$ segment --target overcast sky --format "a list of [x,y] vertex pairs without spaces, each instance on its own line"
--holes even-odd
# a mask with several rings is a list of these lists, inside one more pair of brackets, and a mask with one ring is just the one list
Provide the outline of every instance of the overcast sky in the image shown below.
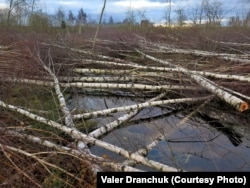
[[[164,20],[164,10],[166,10],[168,0],[107,0],[106,9],[105,8],[104,19],[108,20],[111,15],[115,21],[120,21],[124,19],[131,5],[132,10],[138,15],[140,11],[145,13],[146,18],[153,22],[160,22]],[[103,4],[103,0],[48,0],[39,0],[39,5],[43,11],[53,15],[59,7],[60,8],[65,11],[66,16],[70,10],[76,15],[81,7],[87,14],[89,19],[97,19],[101,11]],[[244,14],[248,11],[250,11],[250,0],[209,0],[212,1],[220,1],[224,10],[225,17],[238,14],[239,15]],[[172,0],[172,11],[174,16],[175,10],[180,9],[184,9],[187,15],[197,4],[200,4],[201,0]],[[3,7],[6,1],[7,0],[0,0],[0,7]]]

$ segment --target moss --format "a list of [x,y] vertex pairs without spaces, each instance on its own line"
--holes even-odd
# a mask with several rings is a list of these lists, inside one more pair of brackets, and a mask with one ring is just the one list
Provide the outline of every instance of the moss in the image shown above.
[[59,177],[61,176],[60,172],[55,172],[55,171],[52,173],[44,179],[44,182],[42,183],[42,187],[46,188],[50,187],[57,188],[61,188],[65,187],[65,184],[62,178]]
[[27,109],[31,112],[45,117],[46,118],[53,120],[58,120],[60,115],[58,111],[59,105],[58,101],[54,92],[53,89],[49,88],[30,85],[20,84],[13,86],[9,91],[9,95],[7,96],[5,101],[10,104]]
[[86,133],[90,132],[95,129],[98,125],[97,121],[93,120],[89,120],[85,121],[80,121],[76,123],[76,125],[77,129],[84,133]]

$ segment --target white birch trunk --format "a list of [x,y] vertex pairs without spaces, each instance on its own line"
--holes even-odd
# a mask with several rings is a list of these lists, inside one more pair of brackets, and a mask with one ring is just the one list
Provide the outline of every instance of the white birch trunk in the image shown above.
[[[61,110],[63,113],[65,117],[65,124],[70,127],[75,127],[75,125],[73,121],[73,119],[69,110],[67,107],[67,105],[63,95],[60,88],[60,84],[57,78],[53,72],[52,72],[50,68],[48,68],[44,63],[43,65],[44,69],[51,75],[54,80],[54,83],[55,91],[57,95],[61,109]],[[41,63],[43,63],[42,60]]]
[[240,47],[249,47],[250,45],[249,43],[241,43],[229,42],[217,41],[212,39],[206,38],[206,39],[211,41],[215,43],[224,44],[228,46],[228,45]]
[[[139,109],[135,109],[137,110],[134,110],[120,117],[116,120],[99,128],[95,130],[88,134],[91,136],[95,138],[97,138],[103,135],[117,127],[121,124],[125,122],[129,119],[136,115],[139,111]],[[157,96],[158,97],[153,98],[146,102],[151,102],[161,98],[167,94],[163,93]]]
[[[75,82],[71,83],[60,83],[60,86],[68,88],[68,87],[85,88],[89,88],[108,89],[127,89],[150,90],[156,91],[165,90],[197,90],[197,87],[190,86],[170,85],[162,85],[156,86],[152,85],[140,84],[133,84],[127,83],[129,84],[108,83],[90,83],[78,82]],[[39,85],[48,86],[53,86],[54,84],[53,82],[45,81],[34,80],[28,79],[14,79],[15,82],[23,83],[27,83]]]
[[36,115],[31,113],[27,111],[16,107],[12,105],[5,104],[4,102],[0,101],[0,106],[10,110],[15,111],[28,117],[34,120],[48,125],[58,129],[69,135],[73,138],[80,141],[80,142],[89,143],[93,145],[96,145],[113,152],[123,156],[128,159],[137,161],[137,162],[142,164],[157,169],[155,170],[164,171],[180,171],[177,169],[160,163],[143,157],[137,154],[134,154],[124,149],[111,144],[105,142],[94,138],[85,134],[74,128],[62,125],[58,123]]
[[200,101],[205,100],[211,97],[212,96],[206,96],[206,97],[188,98],[171,99],[165,100],[155,101],[145,102],[143,103],[126,106],[114,108],[111,108],[98,111],[90,112],[82,114],[73,115],[74,120],[75,119],[78,119],[85,118],[85,119],[94,117],[103,116],[108,114],[120,112],[124,111],[139,110],[146,107],[151,107],[160,105],[173,104],[181,103],[196,102]]
[[[49,148],[57,150],[59,152],[65,152],[76,156],[81,158],[85,160],[85,162],[89,164],[91,166],[95,168],[91,169],[96,173],[102,171],[103,171],[100,166],[95,165],[95,163],[103,164],[105,166],[110,166],[112,169],[120,171],[132,171],[136,172],[143,171],[136,168],[122,164],[118,163],[110,162],[105,159],[106,158],[101,157],[91,154],[88,152],[83,152],[70,147],[62,146],[56,144],[50,141],[34,136],[21,133],[11,130],[4,130],[4,131],[12,136],[16,136],[27,140],[40,145],[45,146]],[[0,128],[0,130],[3,130],[3,128]]]
[[158,91],[162,90],[197,90],[197,87],[188,86],[172,85],[162,85],[156,86],[152,85],[140,84],[127,84],[109,83],[88,83],[76,82],[74,83],[61,83],[61,86],[63,87],[67,87],[86,88],[100,88],[119,89],[129,89],[148,90]]
[[162,60],[156,58],[146,54],[138,50],[136,51],[141,54],[147,58],[157,62],[163,64],[174,67],[179,69],[179,71],[189,76],[194,80],[200,85],[226,102],[231,105],[239,111],[241,112],[246,110],[250,108],[249,107],[248,103],[244,101],[237,97],[236,97],[222,89],[220,89],[218,85],[211,81],[199,75],[195,74],[194,74],[188,70],[183,68],[179,66],[174,65],[166,61]]
[[[190,50],[184,49],[179,49],[172,46],[170,47],[160,45],[152,43],[148,43],[151,45],[149,46],[154,46],[159,48],[160,49],[164,50],[169,53],[176,53],[192,55],[200,56],[205,57],[217,57],[221,59],[227,60],[228,61],[232,61],[246,63],[250,63],[250,61],[247,56],[243,55],[235,54],[230,54],[222,53],[210,52],[206,51],[196,50],[188,49]],[[143,45],[142,46],[143,48]]]
[[[139,69],[146,70],[145,75],[154,76],[157,74],[157,73],[153,72],[148,72],[148,70],[160,71],[159,72],[158,71],[158,75],[163,73],[161,72],[179,72],[179,69],[177,68],[159,67],[149,66],[145,66],[132,64],[126,65],[128,64],[123,64],[112,62],[101,61],[97,61],[97,63],[102,64],[109,64],[118,66],[122,66],[123,65],[127,67],[131,67]],[[236,80],[250,82],[250,76],[244,76],[227,74],[215,73],[204,71],[196,71],[188,70],[192,73],[210,77],[219,78],[223,79]],[[110,74],[108,73],[117,74],[115,73],[122,74],[129,73],[137,75],[141,75],[142,73],[142,71],[138,70],[132,70],[134,71],[128,70],[122,70],[121,73],[119,69],[118,72],[117,72],[113,70],[92,69],[82,69],[78,68],[73,70],[77,71],[75,72],[82,73],[87,73],[106,74]],[[94,59],[93,62],[95,62]]]
[[[50,75],[54,80],[54,85],[58,100],[62,111],[65,117],[64,116],[66,126],[71,127],[75,127],[71,113],[67,106],[65,99],[61,91],[60,84],[56,76],[51,70],[49,67],[47,67],[41,59],[39,55],[38,56],[38,57],[44,68]],[[77,146],[77,147],[80,151],[88,149],[87,145],[82,141],[78,141]],[[49,56],[49,60],[51,65],[53,66],[53,62],[51,56]],[[88,152],[90,153],[89,149]]]

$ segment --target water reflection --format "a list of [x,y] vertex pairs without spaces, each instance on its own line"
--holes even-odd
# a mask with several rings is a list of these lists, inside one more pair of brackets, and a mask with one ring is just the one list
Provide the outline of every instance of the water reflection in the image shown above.
[[[156,139],[159,139],[159,143],[148,153],[147,157],[160,162],[189,171],[250,171],[250,126],[242,124],[225,124],[205,113],[197,113],[196,116],[180,124],[185,116],[185,109],[172,108],[165,106],[160,107],[151,107],[142,110],[133,118],[102,138],[105,141],[134,152],[152,142]],[[77,107],[86,111],[90,111],[135,104],[141,99],[116,98],[110,97],[86,96],[74,96],[69,106],[73,108]],[[92,152],[109,158],[113,160],[121,162],[125,159],[118,155],[94,145],[91,149]],[[95,119],[100,127],[115,120],[127,112],[120,112],[104,117],[99,117]],[[146,170],[153,171],[153,169],[139,165],[136,167]],[[160,140],[163,136],[166,139]]]
[[199,117],[205,121],[212,127],[223,133],[226,137],[227,136],[231,143],[235,146],[239,146],[242,142],[242,135],[232,128],[231,127],[227,127],[225,126],[221,123],[217,119],[209,117],[208,115],[203,113],[199,113]]

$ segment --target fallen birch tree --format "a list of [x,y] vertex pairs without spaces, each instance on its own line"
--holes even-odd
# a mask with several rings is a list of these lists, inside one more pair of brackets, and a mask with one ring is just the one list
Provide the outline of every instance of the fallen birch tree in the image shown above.
[[[161,71],[159,72],[148,72],[148,71],[144,73],[139,70],[122,70],[124,71],[116,70],[112,70],[92,69],[79,69],[79,68],[72,70],[79,73],[84,73],[103,74],[122,74],[126,75],[127,74],[131,74],[131,76],[141,75],[156,76],[160,76],[164,74],[163,72],[175,72],[177,73],[181,71],[177,68],[159,67],[148,66],[136,65],[129,65],[127,66],[132,67],[144,70],[150,70]],[[203,76],[215,78],[232,80],[236,80],[241,81],[250,82],[250,77],[248,76],[234,75],[230,74],[216,73],[205,71],[197,71],[189,70],[190,73],[198,74]],[[119,65],[119,63],[113,63],[115,62],[109,64]],[[88,80],[91,80],[91,77],[88,77]],[[101,63],[103,64],[107,63],[105,62]],[[96,78],[100,79],[99,77]],[[123,77],[120,78],[123,79]]]
[[[240,93],[221,86],[215,82],[205,77],[239,81],[244,82],[250,82],[249,76],[220,73],[214,73],[206,71],[199,71],[189,70],[152,56],[141,51],[146,48],[160,52],[188,54],[206,57],[216,57],[220,58],[224,55],[227,58],[239,58],[244,60],[248,58],[247,56],[236,56],[225,54],[214,54],[215,56],[205,51],[195,51],[172,49],[159,49],[159,46],[148,46],[142,47],[142,50],[137,50],[140,56],[133,50],[122,49],[110,53],[120,53],[121,57],[126,57],[126,60],[92,52],[83,49],[71,48],[65,46],[44,44],[47,46],[59,48],[64,53],[70,52],[72,56],[81,54],[82,56],[73,60],[68,57],[64,59],[54,63],[51,56],[45,58],[48,62],[48,66],[44,64],[42,58],[38,59],[43,69],[47,72],[45,77],[43,72],[41,75],[24,75],[18,76],[14,74],[1,78],[4,84],[9,82],[30,84],[53,87],[60,106],[58,110],[62,116],[60,119],[63,123],[57,122],[34,113],[40,113],[38,109],[30,109],[23,107],[19,107],[0,101],[0,105],[3,109],[24,115],[33,120],[57,129],[61,131],[77,142],[73,145],[63,146],[35,136],[25,134],[27,126],[22,131],[12,132],[5,130],[3,131],[18,137],[31,141],[55,150],[58,152],[63,152],[83,158],[87,159],[91,158],[99,164],[106,165],[118,170],[122,170],[141,171],[141,170],[131,167],[135,164],[142,164],[160,171],[184,171],[176,167],[172,167],[147,159],[147,153],[161,142],[168,139],[163,136],[159,136],[154,138],[151,143],[133,153],[127,150],[101,140],[98,138],[112,131],[123,123],[128,121],[129,125],[133,120],[129,122],[131,118],[136,116],[143,109],[158,106],[164,107],[182,103],[186,104],[193,103],[197,104],[205,100],[210,100],[215,95],[241,112],[248,110],[249,108],[247,101],[249,97]],[[129,91],[137,93],[137,96],[142,97],[144,93],[150,92],[155,95],[163,92],[170,93],[168,100],[159,100],[164,94],[151,99],[133,105],[110,108],[82,113],[75,112],[74,116],[67,106],[67,101],[63,95],[63,89],[73,88],[76,95],[78,91],[86,91],[93,89],[93,93],[98,90],[103,91],[109,91],[122,92]],[[79,130],[74,122],[76,120],[94,119],[97,117],[102,116],[106,117],[111,116],[118,112],[127,112],[113,121],[102,126],[88,133],[84,133]],[[118,163],[114,163],[102,157],[94,155],[90,151],[90,147],[95,145],[122,156],[126,159],[124,164]],[[179,128],[196,112],[194,111],[185,117],[176,127]],[[205,93],[205,97],[185,97],[185,93],[189,96],[196,91],[197,96],[201,96]],[[14,149],[12,150],[28,156],[33,153],[27,153]],[[143,58],[148,60],[138,63],[129,60],[130,57],[138,62]],[[105,45],[108,40],[100,41]],[[213,94],[209,95],[203,91],[208,91]],[[163,66],[159,66],[155,62],[162,64]],[[16,64],[22,62],[17,60]],[[124,54],[126,53],[135,53],[133,54]]]
[[[185,54],[198,56],[207,57],[217,57],[221,59],[227,60],[228,61],[232,61],[244,63],[250,63],[249,56],[247,55],[234,54],[222,53],[211,52],[198,50],[186,49],[182,49],[176,48],[172,46],[166,46],[160,45],[153,43],[145,42],[148,43],[148,46],[153,46],[158,48],[163,51],[160,52],[174,53]],[[146,46],[144,42],[143,44],[141,44],[142,47]]]
[[[124,89],[133,90],[131,89],[146,90],[158,91],[165,90],[197,90],[197,87],[190,86],[170,85],[161,85],[157,86],[144,84],[138,84],[128,83],[124,84],[114,83],[103,83],[87,82],[89,83],[83,82],[74,82],[72,83],[60,83],[60,86],[66,88],[72,87],[81,88],[89,88],[108,89]],[[11,80],[12,81],[22,83],[26,83],[44,86],[52,86],[55,84],[54,83],[50,81],[46,81],[27,79],[11,79]],[[9,80],[7,80],[5,81],[11,81]]]
[[84,151],[80,151],[71,147],[63,146],[56,144],[53,142],[48,140],[42,139],[39,137],[34,136],[23,133],[26,129],[27,128],[24,128],[20,131],[17,127],[17,130],[5,130],[1,127],[0,130],[5,132],[12,136],[15,136],[32,142],[52,149],[56,149],[57,152],[62,152],[68,155],[73,155],[73,156],[82,158],[88,164],[93,167],[94,165],[95,173],[97,172],[104,171],[100,167],[95,164],[101,164],[105,166],[108,166],[115,170],[122,171],[129,171],[129,172],[133,171],[137,172],[138,171],[143,171],[136,168],[126,165],[112,162],[102,157],[94,155]]
[[75,119],[79,119],[84,118],[84,119],[107,115],[107,114],[125,111],[138,110],[139,110],[146,107],[151,107],[160,105],[173,104],[195,102],[197,102],[205,100],[211,97],[212,96],[205,96],[205,97],[187,98],[172,99],[155,101],[150,101],[138,104],[114,108],[105,109],[103,110],[90,112],[82,114],[73,115],[74,120]]
[[135,50],[146,58],[150,59],[159,63],[179,69],[179,71],[187,75],[194,80],[200,85],[226,102],[235,108],[239,111],[242,112],[249,109],[249,107],[248,103],[237,97],[220,88],[218,85],[211,81],[199,75],[193,73],[186,69],[176,65],[174,65],[166,61],[159,59],[156,58],[147,54],[146,54],[139,50]]
[[[97,138],[111,131],[115,128],[122,124],[123,123],[127,121],[136,115],[140,110],[140,108],[134,110],[132,110],[128,113],[121,116],[114,121],[110,123],[100,127],[101,128],[96,129],[93,131],[89,133],[89,135],[95,138]],[[151,102],[159,99],[165,96],[166,94],[167,93],[163,93],[159,95],[147,101],[147,102]]]
[[45,124],[60,130],[69,135],[74,139],[75,139],[86,144],[96,145],[101,147],[125,157],[129,159],[134,160],[142,164],[156,169],[160,171],[180,171],[177,169],[160,163],[146,158],[136,154],[132,154],[128,151],[124,149],[108,143],[87,135],[81,132],[75,128],[65,126],[53,121],[29,112],[25,110],[9,104],[7,104],[2,101],[0,101],[0,106],[9,110],[14,111],[26,116],[27,117],[34,120]]

